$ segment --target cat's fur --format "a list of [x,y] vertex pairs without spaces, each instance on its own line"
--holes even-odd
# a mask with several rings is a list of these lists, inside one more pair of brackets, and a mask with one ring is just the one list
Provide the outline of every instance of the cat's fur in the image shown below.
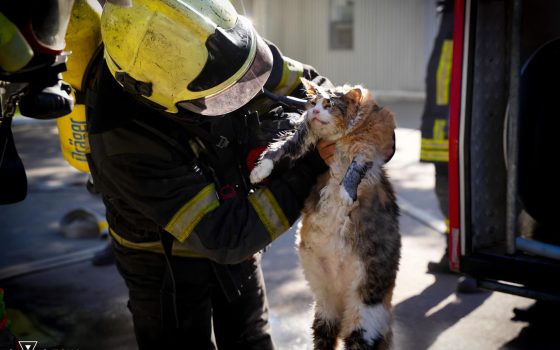
[[377,106],[368,90],[360,86],[345,86],[327,90],[323,89],[308,81],[304,81],[313,106],[306,111],[302,122],[294,133],[268,147],[257,166],[251,173],[251,182],[257,183],[270,174],[275,162],[284,156],[294,159],[302,155],[320,139],[336,140],[336,149],[330,171],[319,178],[305,204],[299,230],[298,245],[301,264],[315,300],[315,316],[313,324],[314,349],[335,349],[339,339],[343,339],[346,349],[387,349],[391,347],[392,329],[392,307],[391,300],[400,258],[399,210],[393,189],[384,171],[385,156],[383,150],[392,149],[395,124],[394,116],[388,109]]

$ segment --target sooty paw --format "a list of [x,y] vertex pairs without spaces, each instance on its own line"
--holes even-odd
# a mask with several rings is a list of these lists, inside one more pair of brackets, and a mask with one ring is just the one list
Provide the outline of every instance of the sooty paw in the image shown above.
[[268,159],[262,159],[253,169],[250,174],[250,180],[252,184],[256,184],[259,183],[267,177],[269,176],[273,169],[273,164],[272,160]]

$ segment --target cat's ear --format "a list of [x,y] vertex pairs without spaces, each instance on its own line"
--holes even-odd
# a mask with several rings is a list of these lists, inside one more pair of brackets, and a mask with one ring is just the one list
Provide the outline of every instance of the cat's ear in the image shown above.
[[318,85],[302,77],[300,79],[306,90],[307,95],[310,96],[314,96],[318,95]]
[[348,102],[359,103],[360,101],[362,96],[362,92],[360,88],[352,88],[344,94],[343,99],[347,101]]

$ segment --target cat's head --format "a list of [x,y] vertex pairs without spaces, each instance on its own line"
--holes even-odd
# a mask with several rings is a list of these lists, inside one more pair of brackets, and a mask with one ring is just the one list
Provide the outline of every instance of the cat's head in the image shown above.
[[352,86],[346,85],[333,88],[324,88],[303,78],[301,80],[306,90],[308,101],[306,115],[306,119],[311,128],[321,137],[332,139],[342,135],[347,128],[351,125],[351,121],[356,115],[364,90],[361,86]]

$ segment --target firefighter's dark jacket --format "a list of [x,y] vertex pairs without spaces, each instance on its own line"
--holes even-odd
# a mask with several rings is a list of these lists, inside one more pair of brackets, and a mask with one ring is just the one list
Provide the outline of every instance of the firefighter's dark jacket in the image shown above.
[[[265,145],[274,135],[267,128],[290,125],[285,109],[279,107],[258,115],[248,106],[228,115],[214,118],[211,122],[200,122],[199,116],[182,111],[182,119],[149,107],[137,97],[124,92],[102,62],[98,76],[92,105],[88,111],[91,154],[88,158],[94,185],[102,193],[112,238],[125,247],[163,253],[159,235],[168,231],[174,238],[172,253],[176,256],[205,257],[222,264],[238,263],[262,249],[291,226],[298,217],[304,200],[318,175],[327,169],[315,150],[298,163],[286,165],[284,170],[275,172],[266,185],[250,188],[246,159],[252,148]],[[303,66],[303,77],[329,82],[308,66]],[[298,88],[291,94],[304,97],[304,90]],[[269,81],[276,79],[275,85],[284,78],[273,76]]]

